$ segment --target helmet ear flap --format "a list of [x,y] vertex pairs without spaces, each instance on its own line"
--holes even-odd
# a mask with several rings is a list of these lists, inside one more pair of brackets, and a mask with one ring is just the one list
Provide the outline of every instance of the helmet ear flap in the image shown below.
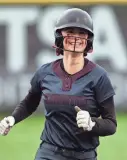
[[[56,47],[59,47],[56,49],[57,55],[63,55],[63,49],[62,51],[63,47],[63,37],[61,33],[60,32],[56,32],[55,35],[55,43]],[[62,49],[61,50],[61,48],[62,48]]]
[[92,41],[88,40],[87,43],[87,44],[86,48],[84,52],[84,56],[87,56],[87,53],[91,53],[93,50],[93,45]]
[[84,56],[87,56],[87,53],[92,53],[93,49],[93,34],[89,33],[88,32],[88,37],[87,44],[86,48],[84,52]]

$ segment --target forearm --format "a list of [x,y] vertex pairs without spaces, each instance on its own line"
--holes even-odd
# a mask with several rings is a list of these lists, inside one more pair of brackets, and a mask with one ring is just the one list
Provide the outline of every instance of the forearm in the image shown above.
[[117,123],[115,109],[113,97],[112,97],[108,99],[102,103],[101,104],[100,109],[101,117],[103,118],[97,118],[93,117],[91,118],[94,123],[95,121],[95,126],[93,127],[91,132],[95,134],[94,135],[102,136],[106,136],[111,135],[115,133],[117,128]]
[[25,104],[25,100],[24,100],[21,102],[20,103],[14,110],[12,114],[12,115],[15,119],[15,124],[23,120],[28,117],[33,113],[31,112],[29,112]]
[[37,108],[40,102],[41,98],[41,93],[34,93],[32,90],[32,88],[27,95],[24,99],[24,100],[19,103],[13,112],[12,115],[15,119],[15,123],[17,123],[23,120],[32,114]]
[[95,126],[93,128],[91,132],[95,134],[93,135],[102,136],[106,136],[114,134],[116,132],[117,124],[116,120],[112,119],[101,119],[100,117],[100,119],[93,117],[91,118],[94,123],[95,121]]

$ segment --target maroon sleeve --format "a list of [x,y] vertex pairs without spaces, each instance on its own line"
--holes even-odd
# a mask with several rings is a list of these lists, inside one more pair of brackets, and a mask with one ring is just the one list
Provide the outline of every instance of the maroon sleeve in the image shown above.
[[40,102],[41,98],[41,94],[42,94],[40,90],[40,92],[36,92],[31,88],[28,93],[26,97],[19,103],[13,112],[12,115],[15,119],[16,124],[17,123],[23,120],[32,114],[37,108]]
[[106,100],[102,103],[100,104],[100,108],[101,118],[98,118],[92,117],[92,121],[96,122],[96,123],[91,132],[95,134],[93,135],[102,136],[106,136],[114,134],[116,132],[117,124],[116,115],[114,103],[113,97],[110,97],[110,98]]

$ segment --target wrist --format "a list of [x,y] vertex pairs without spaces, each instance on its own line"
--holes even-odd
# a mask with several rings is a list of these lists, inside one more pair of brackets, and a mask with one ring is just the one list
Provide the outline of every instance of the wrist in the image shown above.
[[8,124],[9,122],[10,127],[13,127],[15,123],[15,118],[12,116],[8,116],[7,118]]
[[88,131],[91,131],[95,125],[97,123],[95,122],[90,119],[90,121]]

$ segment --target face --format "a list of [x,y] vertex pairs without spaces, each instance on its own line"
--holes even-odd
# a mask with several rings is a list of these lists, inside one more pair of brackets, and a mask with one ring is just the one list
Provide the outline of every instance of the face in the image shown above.
[[87,44],[88,33],[84,30],[79,28],[69,28],[62,30],[62,36],[64,37],[63,44],[65,50],[73,51],[75,52],[79,52],[83,53],[85,48],[86,48]]

